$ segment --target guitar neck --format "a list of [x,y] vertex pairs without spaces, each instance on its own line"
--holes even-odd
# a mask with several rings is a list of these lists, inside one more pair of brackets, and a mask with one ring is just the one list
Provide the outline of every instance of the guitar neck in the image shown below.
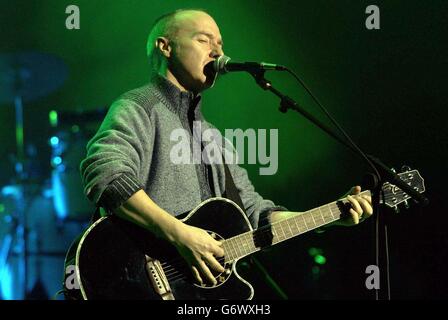
[[[341,203],[348,202],[345,198],[293,216],[289,218],[273,223],[268,226],[260,228],[254,231],[249,231],[225,240],[223,244],[224,251],[226,252],[226,261],[232,261],[243,257],[260,250],[263,248],[274,245],[297,236],[339,220],[342,213]],[[370,191],[366,190],[360,194],[370,194]]]

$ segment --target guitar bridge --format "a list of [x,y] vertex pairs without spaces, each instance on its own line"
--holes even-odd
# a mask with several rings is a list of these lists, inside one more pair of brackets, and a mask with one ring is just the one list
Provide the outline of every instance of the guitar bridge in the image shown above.
[[144,256],[146,257],[146,264],[145,268],[152,285],[157,294],[159,294],[163,300],[175,300],[174,295],[173,295],[167,278],[166,277],[162,267],[159,260],[156,260],[148,256]]

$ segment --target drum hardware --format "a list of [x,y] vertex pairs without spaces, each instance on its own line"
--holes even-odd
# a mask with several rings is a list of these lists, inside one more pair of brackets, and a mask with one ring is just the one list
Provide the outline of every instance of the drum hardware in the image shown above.
[[65,63],[60,59],[52,55],[35,52],[22,52],[18,53],[0,54],[0,89],[0,104],[13,104],[15,110],[16,156],[15,160],[16,186],[15,211],[12,216],[16,220],[14,224],[15,230],[11,230],[11,240],[7,241],[5,260],[6,264],[14,238],[19,246],[22,254],[21,265],[21,283],[23,297],[26,298],[28,294],[27,286],[28,282],[28,235],[26,207],[28,192],[28,173],[24,165],[26,162],[23,114],[24,110],[23,106],[24,102],[30,102],[46,96],[60,87],[64,82],[67,76],[67,69]]
[[94,205],[88,200],[83,191],[83,185],[79,169],[80,163],[85,156],[87,142],[94,134],[98,128],[100,119],[104,118],[106,111],[105,107],[91,111],[58,111],[52,110],[49,115],[50,123],[53,132],[51,137],[48,140],[51,147],[51,165],[52,169],[51,176],[52,193],[55,211],[58,219],[64,221],[86,222],[91,218],[91,214],[95,211]]

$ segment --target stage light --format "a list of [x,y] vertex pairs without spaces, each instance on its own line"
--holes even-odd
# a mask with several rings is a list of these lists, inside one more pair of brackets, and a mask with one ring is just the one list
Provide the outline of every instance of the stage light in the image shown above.
[[55,147],[56,146],[57,146],[59,142],[59,138],[55,136],[54,136],[50,138],[50,142],[51,146]]
[[49,112],[49,120],[51,127],[56,127],[58,124],[58,115],[56,111],[53,110]]
[[325,264],[326,262],[326,258],[322,255],[318,254],[320,255],[316,255],[314,258],[315,263],[321,265]]
[[61,164],[62,162],[62,158],[58,156],[54,157],[52,159],[52,164],[55,166],[57,166]]

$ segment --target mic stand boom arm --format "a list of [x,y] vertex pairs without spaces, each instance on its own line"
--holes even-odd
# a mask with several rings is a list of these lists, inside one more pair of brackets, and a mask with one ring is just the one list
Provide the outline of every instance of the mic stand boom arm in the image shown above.
[[[324,131],[330,136],[348,148],[359,156],[360,152],[337,135],[327,126],[321,122],[308,112],[298,105],[299,104],[291,98],[285,95],[271,85],[273,84],[264,77],[265,70],[261,70],[254,72],[250,72],[255,79],[257,83],[262,89],[270,91],[281,99],[279,111],[285,114],[289,108],[301,114],[312,123]],[[366,155],[367,158],[373,163],[382,177],[377,177],[376,185],[373,186],[374,189],[381,188],[382,183],[387,181],[395,185],[407,194],[418,203],[422,205],[426,205],[430,202],[427,197],[415,190],[406,183],[393,171],[389,168],[377,158],[371,155]]]

